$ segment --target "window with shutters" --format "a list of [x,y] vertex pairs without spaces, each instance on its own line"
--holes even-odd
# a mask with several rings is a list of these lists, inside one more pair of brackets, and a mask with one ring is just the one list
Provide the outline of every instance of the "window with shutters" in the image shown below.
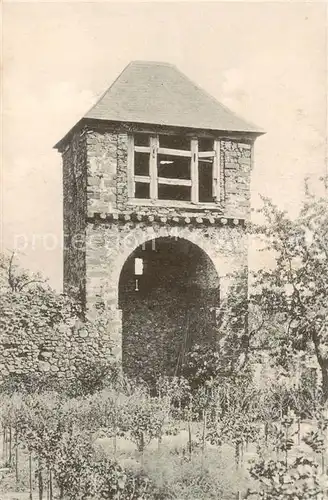
[[129,199],[133,201],[142,200],[168,204],[208,204],[220,201],[220,141],[207,138],[191,138],[186,136],[172,135],[151,135],[143,133],[136,133],[128,137],[129,144],[128,165],[128,177]]

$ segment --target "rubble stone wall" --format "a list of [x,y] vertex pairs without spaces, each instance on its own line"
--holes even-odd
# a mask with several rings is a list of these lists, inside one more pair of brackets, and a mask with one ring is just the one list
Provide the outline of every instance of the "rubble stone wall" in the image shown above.
[[64,289],[74,289],[77,297],[86,307],[91,316],[99,306],[106,309],[110,318],[110,324],[107,332],[102,332],[90,339],[83,330],[70,334],[48,332],[28,339],[18,333],[15,338],[3,338],[0,353],[0,373],[28,371],[48,371],[64,375],[74,364],[74,360],[94,357],[105,359],[109,356],[111,341],[116,346],[114,352],[119,358],[122,348],[122,317],[119,305],[119,283],[121,270],[131,253],[142,243],[161,237],[183,239],[193,243],[206,253],[211,260],[219,277],[221,298],[225,295],[230,283],[229,273],[247,266],[247,239],[242,221],[249,219],[250,205],[250,176],[252,165],[252,146],[250,142],[233,139],[221,139],[221,200],[215,209],[203,209],[191,205],[189,208],[130,205],[128,198],[127,174],[128,138],[126,129],[90,128],[73,131],[67,144],[62,146],[63,172],[64,262]]
[[18,374],[37,373],[46,373],[55,375],[59,377],[68,377],[73,374],[76,369],[76,364],[88,362],[92,360],[105,362],[111,357],[111,340],[109,332],[103,332],[87,331],[81,324],[80,327],[72,328],[68,328],[64,326],[56,328],[50,331],[46,331],[41,334],[38,332],[33,335],[23,332],[16,332],[14,336],[2,335],[1,339],[0,354],[0,379],[12,373]]

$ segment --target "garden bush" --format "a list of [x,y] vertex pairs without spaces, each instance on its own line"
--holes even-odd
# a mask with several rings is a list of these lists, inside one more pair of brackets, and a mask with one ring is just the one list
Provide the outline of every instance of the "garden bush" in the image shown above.
[[220,499],[229,500],[234,500],[242,482],[242,474],[235,470],[233,454],[229,448],[225,448],[222,457],[217,451],[212,449],[207,451],[205,457],[198,453],[193,454],[190,460],[186,455],[180,454],[174,454],[165,448],[159,452],[149,452],[145,455],[144,462],[144,469],[146,474],[150,477],[156,488],[161,491],[165,491],[169,498],[180,500],[216,500]]
[[[320,461],[306,454],[297,458],[288,455],[288,468],[285,464],[286,435],[280,433],[285,425],[276,410],[277,403],[284,404],[281,395],[287,392],[295,397],[292,386],[273,384],[262,389],[252,383],[247,375],[224,380],[213,378],[211,383],[192,388],[185,379],[163,377],[158,380],[155,396],[145,387],[119,377],[113,378],[109,375],[104,388],[80,390],[75,398],[67,391],[44,391],[45,384],[37,383],[35,392],[31,391],[32,383],[21,393],[10,393],[14,386],[7,385],[0,402],[2,426],[11,437],[10,446],[12,459],[8,463],[12,468],[15,464],[15,442],[19,440],[19,472],[24,476],[22,481],[16,481],[17,486],[38,487],[40,499],[47,495],[52,500],[57,490],[62,498],[80,500],[98,499],[147,500],[235,499],[238,491],[245,492],[250,483],[255,494],[269,493],[270,489],[262,487],[271,478],[283,478],[283,495],[288,489],[284,481],[306,473],[312,478],[313,488],[302,486],[304,494],[321,484]],[[319,419],[316,426],[306,439],[310,446],[320,458],[327,443],[322,441],[327,425],[324,419]],[[250,470],[251,478],[247,473],[248,458],[243,457],[248,442],[274,454],[281,441],[281,445],[280,455],[277,459],[260,454]],[[112,444],[110,454],[98,451],[99,438],[106,437]],[[128,452],[120,452],[120,438],[131,443]],[[24,460],[31,461],[32,482]],[[168,446],[169,438],[177,444],[173,448]],[[273,489],[272,498],[277,494],[278,489]],[[282,496],[283,500],[294,497]]]

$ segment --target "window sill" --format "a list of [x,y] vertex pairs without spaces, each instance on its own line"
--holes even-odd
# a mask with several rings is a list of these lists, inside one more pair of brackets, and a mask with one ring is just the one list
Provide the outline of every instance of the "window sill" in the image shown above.
[[222,211],[222,207],[221,203],[210,202],[202,203],[201,202],[197,203],[175,200],[155,200],[136,198],[130,198],[127,205],[132,206],[158,207],[173,208],[183,208],[191,210],[213,210]]

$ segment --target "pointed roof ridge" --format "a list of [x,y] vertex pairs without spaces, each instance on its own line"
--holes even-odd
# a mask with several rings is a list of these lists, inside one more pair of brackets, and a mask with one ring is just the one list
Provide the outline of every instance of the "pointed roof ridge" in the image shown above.
[[89,113],[94,109],[103,98],[111,89],[129,67],[133,65],[144,65],[148,66],[152,65],[156,65],[169,67],[176,68],[177,71],[179,71],[177,67],[173,64],[166,62],[157,61],[141,60],[133,60],[126,66],[124,68],[118,75],[114,81],[112,83],[101,95],[97,100],[95,104],[85,113],[84,117],[88,117]]
[[[186,75],[180,71],[178,67],[172,64],[171,66],[175,67],[177,71],[197,89],[203,93],[216,104],[218,104],[223,108],[229,113],[233,115],[238,119],[243,121],[258,131],[259,134],[263,134],[266,132],[253,123],[248,120],[244,120],[244,118],[239,117],[239,115],[223,104],[205,89],[190,78]],[[171,65],[168,62],[167,65]]]
[[264,134],[264,131],[252,123],[239,116],[179,70],[176,65],[167,62],[142,60],[133,60],[120,73],[110,86],[87,112],[78,123],[88,119],[112,122],[122,122],[185,128],[216,131],[231,133],[241,133],[250,134],[254,137]]
[[[128,66],[136,64],[145,65],[152,65],[165,66],[173,68],[185,79],[189,81],[196,89],[207,95],[208,98],[212,100],[215,104],[219,104],[228,112],[236,116],[236,118],[244,120],[245,119],[240,118],[237,113],[233,111],[225,105],[223,104],[205,89],[181,71],[175,64],[162,61],[137,60],[136,60],[133,60],[128,64],[116,79],[111,86],[112,87],[116,81]],[[253,127],[258,129],[259,132],[265,133],[264,130],[247,120],[248,121],[244,121]],[[111,88],[109,86],[108,90]]]
[[145,60],[132,60],[128,65],[128,66],[132,64],[149,65],[156,65],[172,67],[177,68],[177,67],[175,64],[167,62],[168,61],[163,61]]

